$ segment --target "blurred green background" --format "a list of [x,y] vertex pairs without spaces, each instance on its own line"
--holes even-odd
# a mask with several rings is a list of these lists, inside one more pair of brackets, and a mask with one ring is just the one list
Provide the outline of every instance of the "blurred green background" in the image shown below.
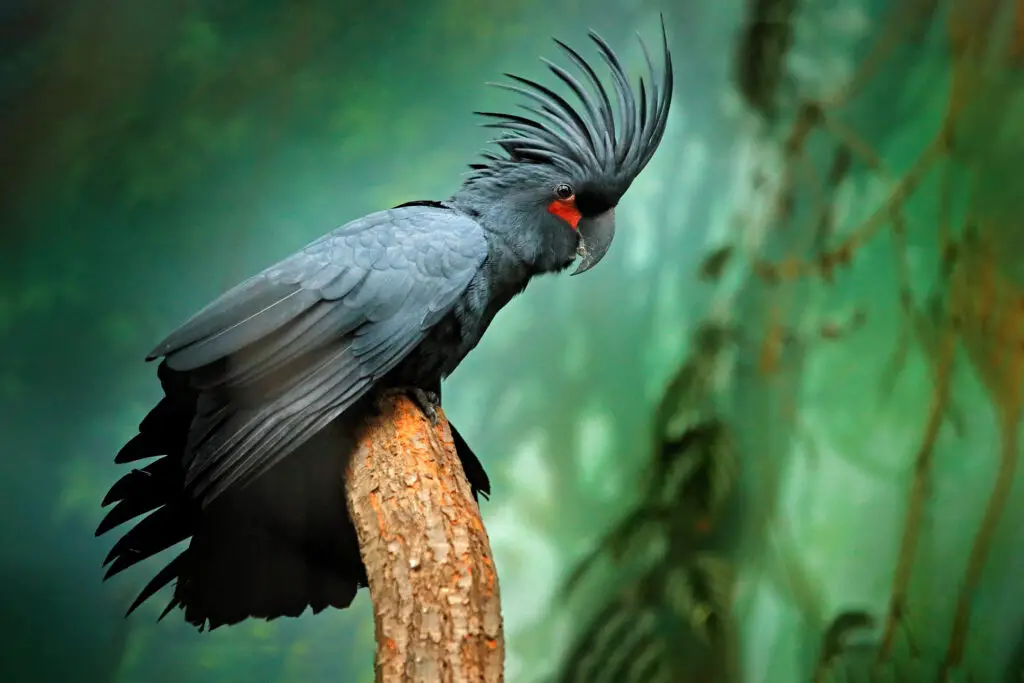
[[[510,306],[446,386],[446,411],[490,469],[495,495],[481,507],[499,565],[511,681],[762,682],[863,680],[883,629],[916,455],[925,434],[940,319],[929,315],[955,292],[936,237],[942,178],[929,174],[905,208],[905,233],[885,228],[831,284],[817,276],[773,288],[754,275],[756,258],[821,252],[870,217],[938,129],[950,92],[945,13],[963,3],[869,0],[673,2],[666,0],[564,0],[373,2],[196,0],[114,1],[5,0],[0,6],[0,629],[0,681],[150,683],[372,681],[372,619],[365,591],[350,610],[196,634],[176,613],[158,625],[159,600],[124,621],[121,614],[153,565],[101,585],[100,563],[113,539],[93,539],[103,493],[120,472],[111,459],[159,395],[152,367],[140,359],[168,330],[226,288],[349,219],[402,201],[449,196],[488,137],[470,111],[508,106],[508,98],[481,85],[506,71],[541,78],[540,56],[555,56],[552,35],[579,46],[592,27],[618,49],[633,72],[644,65],[634,32],[656,44],[658,14],[663,11],[678,69],[673,117],[661,151],[622,203],[617,244],[600,268],[582,279],[544,278]],[[933,681],[974,535],[993,486],[1001,435],[976,363],[958,356],[948,419],[938,433],[907,612],[881,680]],[[1024,619],[1022,496],[1013,494],[975,596],[966,663],[978,682],[1021,680],[1014,653]],[[888,29],[896,45],[796,163],[782,144],[802,100],[840,91]],[[1002,185],[956,178],[958,212],[977,200],[1022,196],[1013,120],[995,136],[992,107],[975,118],[973,143],[998,152]],[[642,509],[657,488],[663,514],[630,526],[604,547],[599,540],[619,519]],[[563,583],[580,560],[602,547],[600,567],[571,595]],[[1016,111],[1016,71],[995,85],[997,112]],[[1007,199],[986,234],[1011,235],[1018,204]],[[854,158],[833,189],[838,148]],[[775,198],[793,194],[793,214],[775,215]],[[910,338],[904,363],[892,364],[893,351]],[[829,231],[815,218],[822,205],[831,207]],[[775,123],[765,123],[765,96],[775,104]],[[980,0],[980,6],[1013,10],[1015,3]],[[774,18],[750,34],[757,11]],[[894,24],[893,6],[913,19]]]

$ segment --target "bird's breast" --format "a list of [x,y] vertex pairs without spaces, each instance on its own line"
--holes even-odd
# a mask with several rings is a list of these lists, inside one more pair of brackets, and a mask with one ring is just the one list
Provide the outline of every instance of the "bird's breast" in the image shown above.
[[390,383],[427,388],[435,386],[455,369],[468,352],[467,343],[467,333],[471,334],[470,330],[452,311],[426,332],[425,336],[418,346],[396,367],[392,374]]
[[412,353],[402,362],[395,374],[402,383],[418,386],[432,386],[452,373],[462,361],[478,344],[498,312],[517,294],[525,288],[528,277],[515,278],[515,282],[495,278],[494,274],[484,269],[442,319],[426,332],[424,339]]

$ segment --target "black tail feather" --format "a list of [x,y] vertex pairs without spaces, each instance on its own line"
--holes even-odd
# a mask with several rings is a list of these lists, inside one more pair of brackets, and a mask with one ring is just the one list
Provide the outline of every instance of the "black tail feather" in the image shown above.
[[115,483],[102,502],[103,508],[116,503],[108,512],[97,529],[95,535],[100,536],[115,527],[162,506],[170,504],[181,496],[180,466],[172,458],[164,457],[141,469],[134,469]]
[[184,444],[175,443],[180,439],[180,433],[177,428],[183,427],[186,431],[191,421],[189,411],[173,405],[172,401],[166,398],[159,402],[139,425],[140,432],[123,446],[115,457],[115,463],[123,464],[170,453],[180,452]]
[[[308,606],[314,614],[329,607],[346,608],[367,581],[353,527],[347,513],[343,492],[344,459],[338,455],[353,446],[354,427],[347,417],[326,429],[246,487],[231,489],[203,509],[185,486],[185,447],[196,416],[197,396],[184,377],[161,364],[158,372],[166,395],[140,424],[140,433],[118,452],[115,462],[124,463],[159,457],[119,478],[104,498],[103,506],[111,506],[96,530],[97,536],[146,514],[115,543],[104,562],[107,579],[189,538],[189,546],[153,576],[130,605],[128,615],[173,582],[175,591],[158,619],[181,607],[187,621],[202,629],[237,623],[251,617],[267,619],[301,614]],[[483,467],[456,429],[451,427],[455,446],[474,494],[490,495],[490,484]]]
[[[140,592],[127,611],[125,616],[130,615],[143,603],[173,581],[177,579],[184,564],[187,560],[188,549],[177,556],[155,575]],[[169,607],[160,617],[161,619],[174,607]]]
[[180,471],[180,466],[171,458],[165,457],[157,460],[142,468],[133,469],[114,484],[103,499],[101,506],[106,507],[115,502],[126,502],[139,499],[157,499],[162,501],[167,500],[176,493],[175,471]]
[[163,620],[168,614],[176,608],[180,608],[181,604],[175,596],[172,596],[168,603],[160,614],[157,619],[158,622]]
[[[161,364],[158,373],[166,395],[141,422],[139,434],[121,449],[115,461],[123,463],[164,456],[121,477],[104,497],[103,506],[112,506],[96,529],[97,536],[146,514],[114,544],[104,562],[107,579],[191,537],[190,546],[153,576],[128,608],[129,615],[172,582],[176,590],[159,618],[181,607],[188,621],[202,628],[234,623],[249,617],[299,616],[308,606],[316,613],[329,606],[346,607],[353,598],[364,574],[340,492],[342,485],[339,473],[316,459],[321,456],[296,454],[262,481],[226,495],[204,511],[185,487],[184,450],[196,414],[197,396],[184,377]],[[318,547],[335,536],[342,541],[342,551]],[[336,446],[329,462],[338,462]],[[351,545],[344,547],[344,540],[352,535]]]
[[491,492],[489,478],[482,464],[453,424],[449,423],[454,445],[467,479],[470,484],[474,497],[478,502],[481,495],[488,500]]
[[188,538],[192,535],[194,527],[193,515],[179,505],[172,504],[161,507],[138,523],[116,542],[104,561],[104,566],[109,565],[105,580],[136,564],[157,554]]
[[163,361],[158,368],[158,374],[165,396],[139,424],[139,433],[124,446],[115,457],[115,463],[121,464],[163,455],[174,456],[175,460],[180,463],[188,436],[190,426],[195,413],[198,394],[189,384],[187,376],[173,371]]
[[176,587],[175,598],[185,606],[185,617],[190,623],[207,626],[211,629],[240,622],[251,617],[269,619],[283,616],[297,617],[309,607],[315,614],[330,606],[345,608],[353,601],[360,583],[350,576],[352,570],[343,573],[320,562],[291,540],[255,525],[246,525],[228,512],[216,520],[211,520],[193,539],[189,550],[203,562],[193,562]]
[[[140,433],[125,444],[116,455],[114,461],[117,464],[124,464],[160,455],[159,451],[160,449],[158,442],[154,442],[153,436],[149,434],[144,434]],[[163,400],[158,406],[164,404]]]

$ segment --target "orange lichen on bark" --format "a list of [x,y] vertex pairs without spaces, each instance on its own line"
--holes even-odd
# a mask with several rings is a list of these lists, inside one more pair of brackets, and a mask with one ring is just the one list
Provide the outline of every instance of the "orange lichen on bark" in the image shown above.
[[381,683],[495,683],[503,681],[504,643],[498,583],[487,534],[456,452],[448,423],[438,408],[439,423],[432,427],[413,402],[400,395],[381,400],[382,414],[368,422],[346,476],[346,500],[357,531],[361,555],[367,570],[376,631],[376,682]]

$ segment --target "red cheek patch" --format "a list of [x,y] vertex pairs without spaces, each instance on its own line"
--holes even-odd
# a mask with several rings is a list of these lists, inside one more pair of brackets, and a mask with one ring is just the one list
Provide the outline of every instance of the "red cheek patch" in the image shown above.
[[548,205],[547,210],[567,223],[574,229],[578,229],[578,224],[581,218],[581,215],[575,204],[574,199],[563,200],[559,199],[552,202]]

